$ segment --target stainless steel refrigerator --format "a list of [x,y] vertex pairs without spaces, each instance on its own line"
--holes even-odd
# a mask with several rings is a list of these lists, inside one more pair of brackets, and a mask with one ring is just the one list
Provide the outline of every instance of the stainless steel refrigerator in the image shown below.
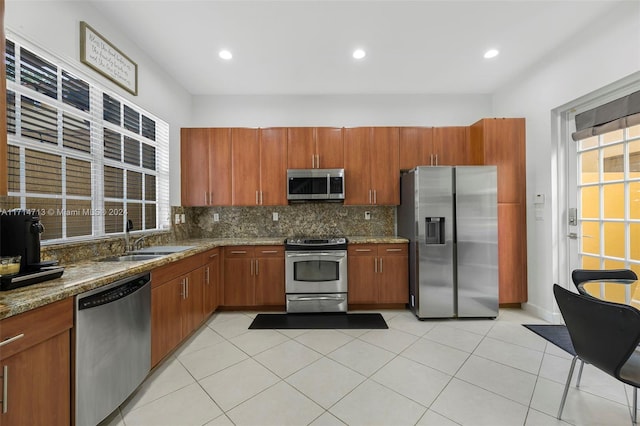
[[418,318],[486,317],[496,317],[498,313],[498,238],[497,215],[497,170],[495,166],[458,166],[452,167],[434,166],[420,166],[401,176],[401,203],[397,211],[398,235],[409,239],[409,267],[410,307]]

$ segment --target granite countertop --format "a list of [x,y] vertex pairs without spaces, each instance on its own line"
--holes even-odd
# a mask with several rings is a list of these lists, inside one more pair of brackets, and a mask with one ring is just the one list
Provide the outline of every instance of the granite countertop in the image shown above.
[[[98,259],[90,259],[64,266],[65,270],[61,278],[12,290],[0,292],[0,320],[60,300],[97,288],[130,276],[145,272],[184,258],[218,247],[244,245],[280,245],[284,243],[284,237],[257,237],[250,238],[206,239],[185,240],[177,241],[176,245],[193,247],[183,251],[149,260],[120,262],[103,262]],[[406,239],[398,237],[356,237],[348,237],[349,243],[357,244],[372,243],[408,243]]]

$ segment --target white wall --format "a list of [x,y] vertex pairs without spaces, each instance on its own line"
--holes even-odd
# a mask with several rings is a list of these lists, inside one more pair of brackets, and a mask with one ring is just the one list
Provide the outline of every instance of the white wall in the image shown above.
[[[191,107],[191,96],[181,85],[165,73],[133,42],[123,37],[117,27],[103,18],[89,3],[78,1],[53,1],[5,0],[5,26],[9,37],[13,33],[56,56],[75,64],[77,68],[93,79],[169,123],[170,129],[170,165],[171,181],[170,185],[171,205],[180,205],[179,133],[180,128],[188,125]],[[80,62],[79,35],[79,21],[85,21],[138,64],[138,96],[134,96],[95,72]]]
[[228,127],[325,126],[347,127],[375,125],[382,126],[409,126],[413,125],[434,126],[446,126],[469,125],[481,118],[491,114],[491,97],[487,95],[331,95],[309,96],[268,96],[194,96],[193,101],[193,110],[191,122],[192,127],[213,126]]
[[[493,113],[498,116],[526,116],[527,158],[527,215],[529,308],[545,318],[553,319],[555,311],[551,285],[555,282],[566,284],[566,272],[558,269],[557,255],[566,240],[564,235],[557,235],[553,225],[557,219],[555,192],[557,186],[556,165],[556,142],[552,133],[552,110],[610,84],[640,70],[640,2],[625,2],[566,43],[559,46],[553,54],[545,58],[534,68],[511,84],[494,93]],[[538,193],[546,194],[543,220],[536,220],[532,197]]]

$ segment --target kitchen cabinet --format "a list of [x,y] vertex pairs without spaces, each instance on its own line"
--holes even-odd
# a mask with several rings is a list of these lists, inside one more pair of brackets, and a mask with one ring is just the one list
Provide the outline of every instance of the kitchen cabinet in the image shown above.
[[287,128],[269,128],[261,129],[233,128],[231,132],[232,152],[231,156],[232,182],[232,206],[287,205],[286,190]]
[[1,397],[7,405],[5,410],[0,410],[0,422],[3,426],[24,425],[53,425],[68,426],[71,422],[71,344],[70,331],[73,326],[73,298],[69,298],[0,321],[0,373],[4,390]]
[[231,171],[229,165],[231,161],[231,129],[225,128],[181,128],[181,201],[183,206],[231,206]]
[[284,246],[237,246],[235,247],[225,247],[224,252],[224,306],[231,306],[235,307],[276,305],[285,306]]
[[498,232],[499,264],[499,304],[518,304],[527,301],[526,208],[526,174],[525,143],[525,118],[488,118],[479,121],[470,126],[471,159],[474,164],[496,165],[498,174]]
[[401,127],[399,131],[399,166],[400,170],[410,170],[418,166],[425,165],[433,165],[433,127]]
[[398,205],[400,200],[399,191],[399,129],[395,127],[363,127],[359,128],[345,128],[344,133],[345,191],[345,205]]
[[437,127],[433,128],[433,151],[434,165],[442,166],[447,165],[467,165],[471,164],[471,153],[469,137],[470,131],[468,126],[451,126],[449,127]]
[[152,337],[151,362],[153,367],[176,347],[186,337],[200,325],[205,318],[203,302],[205,268],[201,266],[201,255],[195,255],[156,269],[152,271],[151,312],[151,329]]
[[220,261],[221,257],[219,247],[202,254],[202,262],[204,270],[204,283],[203,306],[204,317],[207,318],[218,308],[220,299],[220,276],[221,270]]
[[344,167],[343,136],[343,128],[321,127],[298,127],[296,128],[288,128],[287,168],[292,169],[303,169],[316,168],[331,169]]
[[349,305],[366,304],[406,304],[408,300],[408,244],[354,244],[348,246],[348,297]]

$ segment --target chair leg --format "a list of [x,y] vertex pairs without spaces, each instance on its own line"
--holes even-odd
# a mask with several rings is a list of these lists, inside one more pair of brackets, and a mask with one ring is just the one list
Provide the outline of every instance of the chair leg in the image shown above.
[[577,378],[576,384],[576,388],[579,388],[584,365],[584,361],[582,360],[581,359],[581,363]]
[[571,365],[565,385],[565,386],[558,413],[557,418],[557,419],[561,420],[561,416],[566,400],[573,373],[578,356],[574,356]]

